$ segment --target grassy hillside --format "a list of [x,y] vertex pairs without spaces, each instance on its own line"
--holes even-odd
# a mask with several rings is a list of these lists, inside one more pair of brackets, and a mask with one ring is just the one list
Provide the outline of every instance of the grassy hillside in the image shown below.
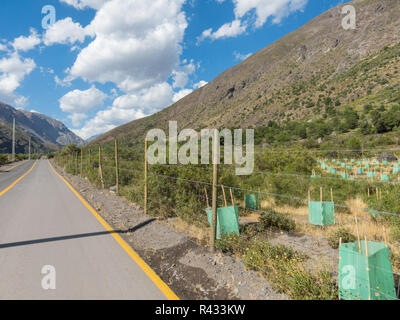
[[[176,120],[180,128],[188,127],[196,129],[207,127],[251,127],[264,128],[269,126],[271,120],[280,126],[285,125],[287,121],[320,121],[321,118],[335,123],[340,122],[343,114],[348,107],[353,108],[363,120],[371,121],[369,116],[364,117],[364,104],[379,108],[387,101],[386,97],[396,95],[396,85],[398,81],[400,29],[400,2],[391,0],[361,0],[352,2],[357,10],[357,30],[347,31],[341,27],[340,7],[334,8],[314,19],[304,26],[255,54],[240,64],[226,71],[211,82],[168,108],[147,118],[138,120],[117,128],[96,139],[93,144],[109,141],[115,137],[131,140],[142,138],[149,129],[156,127],[166,129],[169,120]],[[344,128],[338,130],[337,126],[332,126],[336,131],[349,131]],[[332,133],[328,127],[324,135]],[[350,130],[356,129],[351,125]]]

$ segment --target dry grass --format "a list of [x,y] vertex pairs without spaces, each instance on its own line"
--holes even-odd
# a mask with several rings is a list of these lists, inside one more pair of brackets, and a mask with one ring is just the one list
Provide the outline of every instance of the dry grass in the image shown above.
[[206,229],[198,227],[192,224],[190,224],[186,222],[182,219],[178,217],[176,219],[168,221],[167,223],[172,226],[179,232],[185,233],[189,235],[189,236],[202,242],[209,242],[209,232],[208,228]]
[[[347,228],[352,234],[357,235],[357,229],[355,221],[355,217],[357,214],[360,238],[364,239],[366,235],[368,239],[378,241],[384,241],[384,236],[383,227],[375,222],[370,216],[368,212],[354,209],[350,209],[350,213],[336,213],[336,217],[337,225],[326,227],[321,227],[310,225],[308,222],[308,207],[305,206],[296,208],[287,205],[282,206],[273,206],[275,211],[281,213],[286,214],[292,218],[296,223],[298,227],[298,232],[315,237],[328,237],[329,234],[336,231],[340,228]],[[359,197],[346,202],[346,205],[352,208],[368,209],[368,206]],[[262,201],[262,208],[271,207],[271,201],[266,200]],[[389,235],[390,230],[386,231]]]

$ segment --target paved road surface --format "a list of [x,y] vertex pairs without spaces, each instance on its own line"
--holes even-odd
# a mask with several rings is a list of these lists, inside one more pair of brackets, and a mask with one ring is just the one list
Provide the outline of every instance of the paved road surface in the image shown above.
[[10,185],[25,173],[31,168],[34,162],[35,161],[28,161],[19,163],[16,164],[8,165],[0,167],[0,192],[6,188]]
[[[0,197],[0,299],[158,299],[166,299],[170,292],[161,286],[165,283],[150,278],[149,271],[139,265],[141,261],[132,259],[128,249],[124,248],[100,222],[59,176],[55,173],[46,160],[40,160],[30,172],[13,187]],[[30,161],[6,173],[0,172],[0,192],[29,170],[35,162]],[[40,273],[45,265],[54,266],[56,273],[56,290],[43,290],[42,279],[47,275]]]

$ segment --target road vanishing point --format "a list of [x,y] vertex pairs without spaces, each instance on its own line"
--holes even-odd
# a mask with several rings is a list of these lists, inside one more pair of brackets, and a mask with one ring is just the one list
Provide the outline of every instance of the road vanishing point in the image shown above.
[[[58,300],[63,299],[90,300],[94,299],[153,300],[179,299],[172,291],[120,236],[120,232],[113,230],[67,181],[57,173],[47,160],[25,161],[19,165],[0,171],[0,299]],[[54,267],[55,290],[43,284],[50,275],[46,273],[46,266]]]

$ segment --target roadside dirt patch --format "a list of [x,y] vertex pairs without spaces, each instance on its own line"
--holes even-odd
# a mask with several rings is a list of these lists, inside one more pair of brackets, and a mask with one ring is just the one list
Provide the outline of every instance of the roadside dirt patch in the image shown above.
[[211,254],[206,247],[200,245],[193,239],[184,233],[177,231],[170,225],[145,214],[137,205],[127,202],[125,198],[117,196],[106,190],[100,190],[95,188],[85,179],[65,173],[53,163],[58,172],[64,176],[74,187],[96,210],[136,251],[177,295],[182,299],[211,300],[244,299],[259,299],[264,300],[287,299],[287,297],[276,293],[266,279],[251,271],[247,271],[243,263],[238,259],[223,255],[221,253]]
[[298,252],[307,255],[308,258],[304,265],[310,270],[315,271],[325,267],[329,270],[335,279],[337,278],[337,271],[339,259],[339,254],[338,250],[332,248],[328,243],[327,239],[323,237],[315,238],[307,235],[299,234],[280,233],[276,232],[272,236],[270,240],[271,244],[280,244],[291,248]]

